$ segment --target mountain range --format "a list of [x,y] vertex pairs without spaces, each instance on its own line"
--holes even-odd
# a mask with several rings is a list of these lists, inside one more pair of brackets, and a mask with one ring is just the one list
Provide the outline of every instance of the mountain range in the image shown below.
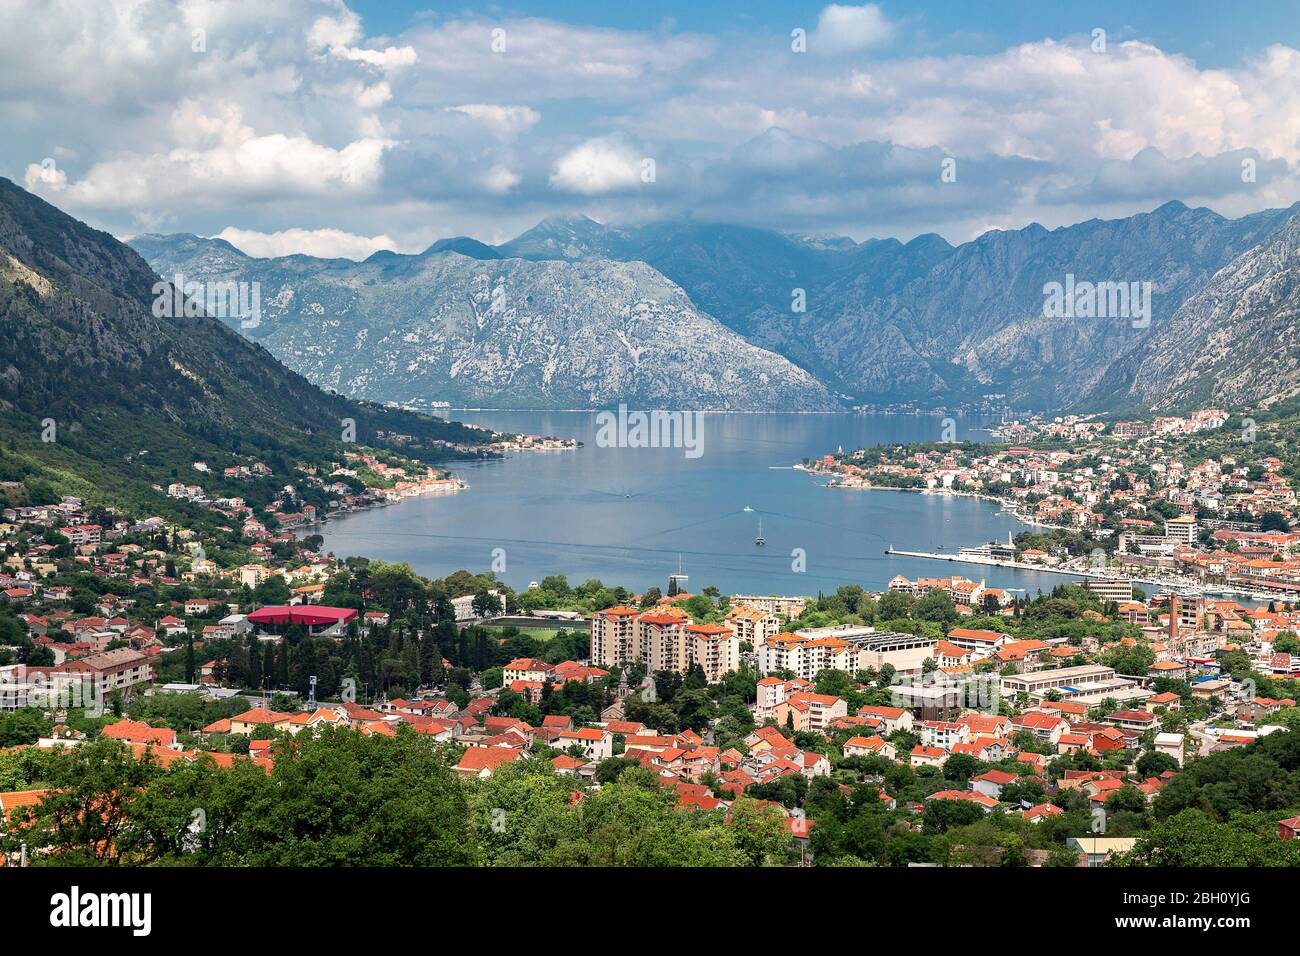
[[[956,247],[932,234],[907,241],[808,237],[732,225],[668,222],[619,227],[580,217],[551,218],[500,246],[460,236],[441,240],[416,256],[380,251],[364,261],[249,257],[224,241],[187,235],[142,236],[130,243],[160,273],[206,281],[256,281],[263,291],[260,323],[243,331],[311,380],[357,397],[416,405],[431,400],[500,407],[591,407],[625,401],[653,406],[817,410],[848,404],[996,402],[1037,410],[1176,407],[1194,400],[1236,404],[1269,400],[1295,384],[1282,376],[1291,366],[1268,356],[1272,343],[1294,337],[1284,307],[1295,266],[1284,250],[1300,208],[1270,210],[1235,219],[1173,201],[1147,213],[1047,230],[1039,225],[989,232]],[[1151,284],[1149,323],[1120,316],[1062,319],[1044,314],[1044,286],[1077,281]]]

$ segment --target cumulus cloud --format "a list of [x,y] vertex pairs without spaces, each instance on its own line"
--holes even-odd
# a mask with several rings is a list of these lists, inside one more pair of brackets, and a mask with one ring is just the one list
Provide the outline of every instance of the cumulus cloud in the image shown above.
[[809,49],[814,52],[840,53],[857,51],[888,42],[893,36],[894,30],[881,9],[875,3],[858,6],[833,4],[824,8],[819,15],[818,23],[810,42]]
[[417,59],[416,51],[411,46],[397,47],[390,46],[382,50],[376,50],[353,47],[335,47],[331,49],[332,53],[345,59],[360,62],[384,70],[389,70],[414,64]]
[[360,17],[340,2],[335,4],[336,14],[317,18],[308,30],[307,39],[314,50],[328,50],[331,55],[344,59],[363,63],[382,70],[389,70],[414,64],[418,58],[415,49],[410,46],[388,46],[383,49],[371,49],[354,45],[364,37]]
[[360,261],[380,250],[405,251],[419,251],[415,249],[403,250],[388,235],[363,236],[332,228],[312,229],[292,228],[269,233],[228,226],[211,238],[225,240],[248,255],[259,258],[272,258],[300,254],[323,258],[344,258]]
[[230,104],[215,113],[207,113],[194,103],[186,103],[170,118],[177,140],[185,142],[164,153],[120,157],[94,164],[83,178],[68,185],[73,200],[100,207],[145,205],[165,199],[180,199],[198,204],[209,204],[230,196],[287,195],[324,195],[363,190],[378,181],[383,152],[393,144],[389,139],[361,138],[339,149],[317,143],[305,136],[280,133],[260,134],[244,123],[240,107]]
[[26,168],[24,178],[26,188],[30,191],[39,191],[48,190],[54,192],[60,192],[67,187],[67,177],[65,172],[58,168],[53,158],[48,158],[39,164],[29,164]]
[[586,141],[564,154],[558,161],[550,178],[551,185],[560,190],[587,195],[594,195],[633,188],[642,185],[643,164],[648,160],[626,143],[614,138],[595,138]]

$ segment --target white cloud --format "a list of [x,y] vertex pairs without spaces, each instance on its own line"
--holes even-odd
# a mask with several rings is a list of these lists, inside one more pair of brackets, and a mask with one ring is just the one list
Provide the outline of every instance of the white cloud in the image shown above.
[[67,177],[65,172],[58,168],[53,159],[49,158],[39,164],[29,164],[26,168],[24,177],[26,188],[30,191],[40,191],[47,190],[58,193],[67,187]]
[[389,70],[414,64],[417,59],[416,51],[411,46],[399,47],[390,46],[382,50],[375,50],[353,47],[335,47],[330,50],[334,55],[349,60],[362,62],[383,70]]
[[489,169],[483,180],[485,186],[491,193],[504,194],[509,192],[521,182],[521,177],[508,168],[502,165],[497,165]]
[[524,106],[506,106],[491,104],[465,104],[456,106],[447,107],[447,111],[462,114],[491,130],[494,135],[501,139],[512,139],[536,124],[540,119],[540,114],[531,108]]
[[369,86],[358,84],[356,96],[356,104],[364,109],[371,110],[377,109],[392,99],[392,91],[388,81],[382,81]]
[[641,184],[642,158],[627,144],[612,138],[595,138],[586,141],[568,152],[557,162],[550,178],[551,184],[560,190],[588,195],[599,194],[636,187]]
[[300,254],[324,258],[345,258],[360,261],[380,250],[402,251],[388,234],[369,237],[331,228],[313,229],[294,228],[268,233],[232,227],[227,227],[211,238],[223,239],[250,256],[261,258],[272,258]]
[[394,144],[391,140],[364,137],[337,149],[314,142],[305,136],[280,133],[260,134],[244,123],[240,108],[230,103],[215,113],[206,112],[195,102],[182,103],[170,120],[178,145],[164,153],[123,157],[94,164],[83,178],[69,185],[72,199],[96,207],[127,207],[177,199],[201,205],[222,201],[225,197],[273,194],[280,196],[337,194],[337,190],[362,191],[374,185],[380,176],[383,152]]
[[320,50],[347,46],[362,38],[363,34],[360,17],[341,3],[334,3],[335,15],[320,17],[314,20],[307,34],[307,39],[313,49]]
[[389,70],[414,64],[418,58],[415,49],[410,46],[397,47],[391,45],[381,50],[361,47],[354,45],[364,37],[360,17],[338,1],[336,15],[318,17],[307,32],[307,41],[313,50],[328,50],[333,56],[352,61],[361,62],[382,70]]
[[[424,98],[452,102],[513,101],[525,94],[532,102],[559,99],[593,100],[656,97],[693,73],[703,73],[719,41],[697,34],[643,32],[573,24],[538,18],[498,20],[470,18],[418,26],[400,37],[415,46],[422,68],[409,77],[413,92]],[[505,53],[492,51],[492,32],[504,30]]]
[[822,10],[809,46],[811,52],[839,53],[856,51],[885,43],[892,38],[894,31],[881,9],[874,4],[855,6],[832,4]]

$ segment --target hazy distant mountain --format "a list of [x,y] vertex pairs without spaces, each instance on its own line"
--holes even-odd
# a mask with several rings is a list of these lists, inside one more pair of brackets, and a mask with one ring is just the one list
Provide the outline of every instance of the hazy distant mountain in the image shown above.
[[[250,333],[312,379],[373,397],[403,398],[414,392],[484,404],[587,405],[628,388],[643,395],[670,396],[677,387],[682,405],[725,403],[727,407],[823,407],[826,395],[800,369],[854,402],[952,402],[993,394],[1020,408],[1110,407],[1137,400],[1135,381],[1174,315],[1224,267],[1274,233],[1294,210],[1272,210],[1234,220],[1172,201],[1149,213],[1049,230],[1035,224],[1013,231],[993,231],[956,247],[931,234],[907,242],[795,236],[741,226],[677,222],[611,227],[585,217],[553,217],[496,248],[462,237],[438,242],[418,258],[380,252],[363,264],[301,257],[262,261],[196,237],[146,237],[133,243],[161,272],[181,268],[208,277],[261,278],[268,327]],[[1044,285],[1071,276],[1080,282],[1151,283],[1151,322],[1136,328],[1130,318],[1048,318],[1044,313]],[[629,272],[610,272],[609,260],[649,265],[637,281],[671,280],[654,286],[657,299],[685,300],[690,322],[658,327],[633,376],[621,363],[632,352],[609,339],[616,314],[630,314]],[[468,333],[461,323],[431,333],[428,321],[467,307],[470,276],[509,281],[524,303]],[[797,370],[729,335],[718,322],[754,345],[789,359]],[[460,265],[423,272],[432,261],[453,252]],[[588,328],[583,356],[562,340]],[[447,284],[461,298],[459,307],[427,282]],[[317,327],[320,318],[336,323],[331,332]],[[379,325],[362,339],[356,336],[372,321]]]
[[187,280],[211,281],[234,278],[261,283],[261,325],[244,331],[314,382],[358,397],[406,403],[436,400],[501,407],[597,407],[620,403],[669,408],[826,410],[836,406],[817,379],[777,354],[756,347],[696,308],[681,289],[644,263],[586,259],[576,262],[488,258],[490,251],[459,243],[461,249],[480,253],[477,259],[436,246],[416,257],[382,252],[361,263],[296,256],[279,259],[253,259],[225,244],[191,236],[147,237],[133,245],[167,276],[180,271]]

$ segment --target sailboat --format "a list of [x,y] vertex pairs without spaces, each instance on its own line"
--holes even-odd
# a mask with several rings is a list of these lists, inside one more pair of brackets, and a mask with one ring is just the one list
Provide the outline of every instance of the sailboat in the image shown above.
[[758,533],[755,542],[755,546],[761,547],[765,545],[765,540],[763,536],[761,518],[760,518],[758,526]]

